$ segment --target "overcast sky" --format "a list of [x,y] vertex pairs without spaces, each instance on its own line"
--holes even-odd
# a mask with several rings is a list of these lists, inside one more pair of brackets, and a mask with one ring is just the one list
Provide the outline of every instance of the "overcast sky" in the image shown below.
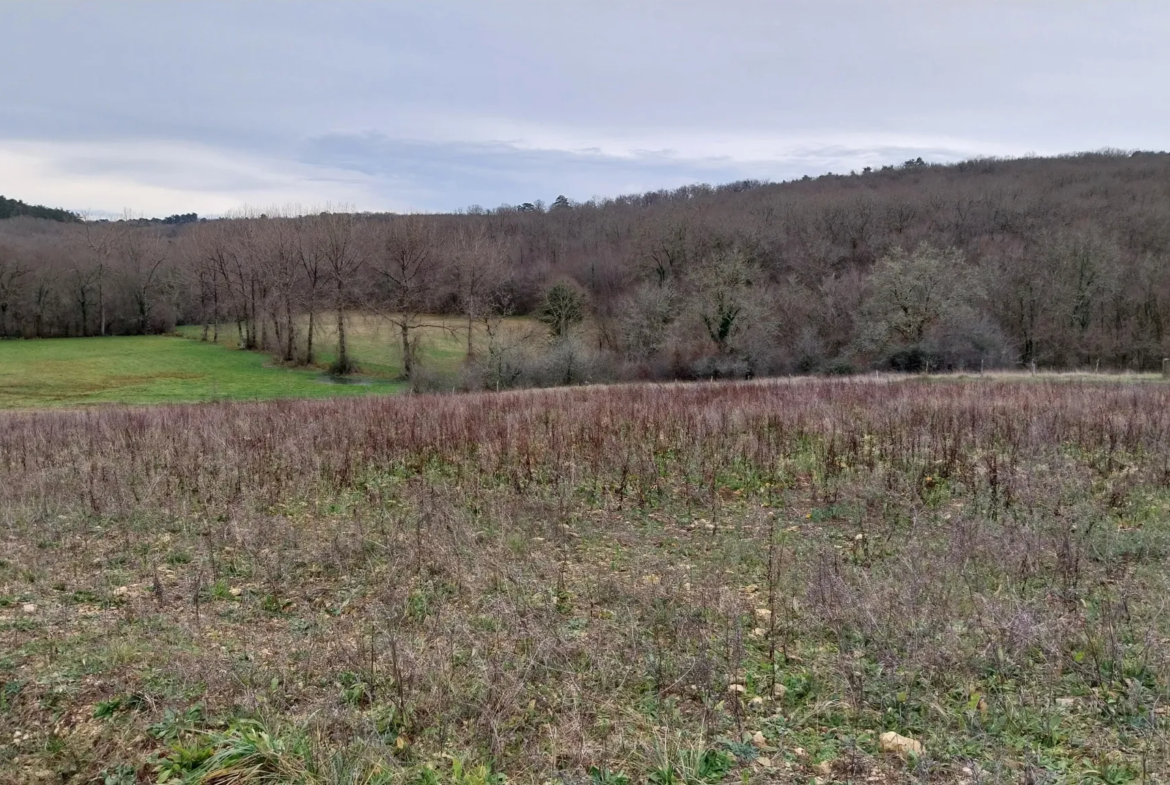
[[547,0],[461,0],[269,2],[0,0],[0,195],[97,213],[220,213],[244,206],[342,204],[365,210],[444,210],[567,197],[575,199],[746,178],[778,180],[901,162],[914,156],[944,162],[981,155],[1047,154],[1104,148],[1170,149],[1170,3],[1165,0]]

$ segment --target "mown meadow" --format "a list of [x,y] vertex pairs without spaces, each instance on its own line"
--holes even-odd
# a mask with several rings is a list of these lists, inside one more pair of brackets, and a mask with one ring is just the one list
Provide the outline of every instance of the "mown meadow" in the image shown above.
[[620,386],[470,395],[382,397],[0,414],[0,782],[541,783],[703,785],[725,782],[1157,782],[1169,777],[1170,597],[1170,388],[1159,384],[924,380],[904,378]]
[[266,400],[286,398],[315,398],[403,391],[408,385],[383,378],[364,380],[349,384],[338,384],[320,369],[295,369],[276,366],[268,356],[169,336],[118,336],[114,337],[0,341],[0,409],[70,407],[97,404],[127,404],[186,403],[223,400]]
[[[0,341],[0,409],[60,408],[104,404],[144,404],[322,398],[401,393],[413,386],[403,379],[401,353],[390,325],[376,315],[356,314],[347,317],[348,342],[358,372],[342,378],[327,372],[335,359],[336,327],[327,315],[316,327],[317,345],[314,365],[284,365],[265,353],[240,350],[234,325],[224,325],[204,341],[201,326],[181,326],[174,335]],[[468,362],[467,322],[448,317],[430,316],[418,330],[418,372],[413,385],[449,390],[461,385],[461,376]],[[502,319],[500,333],[509,350],[543,345],[544,335],[531,319]],[[490,346],[481,324],[472,328],[473,358],[486,356]]]

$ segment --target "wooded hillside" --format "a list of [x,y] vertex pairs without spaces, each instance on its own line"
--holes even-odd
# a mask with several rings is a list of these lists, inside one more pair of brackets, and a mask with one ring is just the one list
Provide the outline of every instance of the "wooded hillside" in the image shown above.
[[294,363],[312,361],[311,325],[353,308],[388,314],[407,356],[423,313],[445,312],[484,322],[509,314],[539,314],[550,327],[548,352],[591,363],[596,377],[653,378],[840,372],[878,367],[908,370],[1004,366],[1157,368],[1170,349],[1170,154],[1103,152],[1054,158],[984,159],[943,166],[913,161],[880,170],[776,184],[753,182],[696,186],[576,204],[565,199],[443,215],[281,215],[169,224],[91,223],[64,225],[24,218],[0,222],[0,334],[25,337],[166,331],[179,322],[236,323],[243,343]]
[[75,222],[81,219],[75,214],[66,210],[35,205],[30,205],[18,200],[6,198],[0,194],[0,220],[19,216],[23,216],[61,222]]

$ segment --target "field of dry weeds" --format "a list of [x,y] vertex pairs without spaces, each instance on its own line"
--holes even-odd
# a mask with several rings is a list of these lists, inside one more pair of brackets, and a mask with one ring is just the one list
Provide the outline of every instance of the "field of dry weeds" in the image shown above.
[[0,782],[235,782],[665,785],[727,782],[1153,782],[1170,775],[1167,700],[1170,695],[1170,387],[1156,384],[948,382],[907,379],[641,386],[475,395],[132,408],[0,414]]

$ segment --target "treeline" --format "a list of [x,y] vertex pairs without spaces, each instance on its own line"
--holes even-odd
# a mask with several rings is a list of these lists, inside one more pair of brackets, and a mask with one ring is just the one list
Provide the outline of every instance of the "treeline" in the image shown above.
[[[1009,367],[1155,369],[1170,349],[1170,154],[1104,152],[1052,158],[982,159],[946,166],[914,161],[873,171],[775,184],[748,181],[715,187],[702,185],[578,204],[564,198],[446,215],[282,215],[147,225],[121,222],[65,226],[24,219],[0,223],[0,332],[9,337],[164,332],[179,323],[203,323],[209,338],[229,324],[243,346],[271,352],[288,363],[315,363],[326,319],[339,372],[352,365],[344,344],[347,313],[380,313],[392,327],[408,376],[420,373],[418,342],[431,314],[459,315],[467,326],[472,384],[501,385],[611,378],[684,378],[848,371],[878,368],[907,370]],[[549,333],[539,346],[510,346],[498,324],[507,315],[541,317]],[[476,324],[491,340],[479,357],[469,335]]]
[[0,194],[0,220],[21,216],[26,216],[39,219],[62,222],[76,222],[81,220],[78,215],[66,210],[35,205],[30,205],[18,200],[6,198]]

